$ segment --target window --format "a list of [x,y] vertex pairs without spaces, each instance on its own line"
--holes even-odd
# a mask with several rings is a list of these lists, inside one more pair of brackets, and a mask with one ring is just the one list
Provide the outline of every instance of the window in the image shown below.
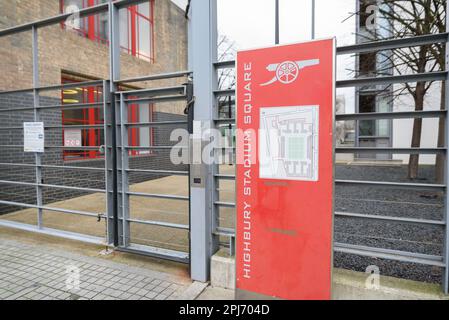
[[[92,107],[90,108],[74,109],[74,108],[62,110],[63,138],[63,145],[71,147],[89,147],[100,146],[104,144],[104,135],[101,129],[93,128],[83,129],[79,127],[85,125],[94,126],[104,123],[103,113],[101,108],[96,108]],[[70,89],[66,89],[62,91],[62,105],[95,103],[103,101],[103,96],[102,87],[91,86],[93,87],[82,87]],[[102,156],[99,150],[64,150],[63,157],[65,161],[85,159],[88,158],[98,158]],[[63,78],[62,81],[63,84],[79,82],[74,80]],[[70,126],[76,126],[71,129]]]
[[[372,113],[376,112],[376,99],[377,101],[376,95],[368,94],[361,94],[359,100],[359,113]],[[360,128],[359,131],[360,136],[372,137],[376,135],[376,120],[362,120],[358,123]]]
[[359,24],[361,28],[365,28],[366,26],[366,24],[370,17],[373,13],[370,9],[371,6],[376,6],[378,5],[377,0],[363,0],[361,1],[360,2],[360,22]]
[[373,52],[375,53],[366,53],[360,54],[359,61],[360,66],[359,68],[360,72],[360,76],[369,76],[375,74],[377,70],[377,53]]
[[[154,8],[154,0],[149,1],[135,6],[131,6],[120,10],[119,14],[120,34],[120,44],[123,51],[129,54],[151,62],[154,60],[154,18],[153,14]],[[78,19],[69,19],[62,27],[69,28],[74,30],[82,36],[101,43],[109,44],[108,25],[108,17],[106,12],[96,15]],[[78,8],[85,8],[107,2],[109,0],[61,0],[61,13],[75,13]]]
[[[87,126],[104,125],[104,120],[103,109],[98,106],[92,106],[84,108],[71,108],[63,109],[62,114],[63,136],[63,146],[72,147],[68,150],[64,150],[63,157],[64,161],[70,161],[101,158],[104,155],[100,152],[99,147],[105,144],[104,137],[104,130],[101,128],[83,128],[79,126]],[[101,86],[90,86],[63,90],[61,94],[62,105],[85,104],[94,104],[103,101],[103,94]],[[152,128],[144,127],[131,127],[128,133],[129,137],[128,146],[135,147],[135,146],[148,147],[153,145],[153,140],[154,132]],[[128,110],[128,123],[153,122],[153,104],[130,104]],[[130,150],[129,155],[134,156],[147,155],[152,153],[148,150]],[[67,76],[62,78],[62,84],[86,81],[86,79],[76,80]],[[76,150],[77,147],[98,147],[99,150]],[[126,88],[120,88],[120,90],[126,90]]]

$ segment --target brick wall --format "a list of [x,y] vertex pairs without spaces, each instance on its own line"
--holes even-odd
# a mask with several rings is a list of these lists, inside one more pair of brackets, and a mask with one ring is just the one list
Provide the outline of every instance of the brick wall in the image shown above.
[[[40,81],[41,85],[47,85],[60,84],[62,71],[73,72],[100,79],[107,79],[109,75],[109,49],[107,44],[102,44],[79,36],[76,32],[63,29],[60,24],[39,29],[39,61]],[[187,66],[187,22],[182,11],[169,0],[155,0],[154,11],[154,39],[155,47],[154,54],[155,62],[151,63],[125,53],[121,54],[121,77],[126,78],[173,71],[185,70]],[[0,90],[7,90],[32,87],[31,32],[25,32],[0,39]],[[0,1],[0,30],[5,28],[59,14],[59,0],[16,0],[14,1]],[[138,84],[139,87],[148,86],[158,87],[162,85],[180,83],[177,79],[164,81]],[[181,113],[180,107],[176,107],[174,111]],[[54,92],[52,96],[56,96],[60,93]]]

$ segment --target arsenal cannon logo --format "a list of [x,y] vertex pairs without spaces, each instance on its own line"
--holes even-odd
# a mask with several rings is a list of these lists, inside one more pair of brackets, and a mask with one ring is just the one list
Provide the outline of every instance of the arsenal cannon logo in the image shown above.
[[268,65],[266,69],[271,72],[276,72],[275,76],[269,81],[260,86],[267,86],[279,81],[280,83],[284,84],[288,84],[292,83],[297,80],[298,76],[299,76],[300,70],[310,66],[319,65],[320,61],[319,59],[312,59],[314,60],[295,61],[297,62],[289,61],[285,61],[281,63],[277,64],[272,64]]

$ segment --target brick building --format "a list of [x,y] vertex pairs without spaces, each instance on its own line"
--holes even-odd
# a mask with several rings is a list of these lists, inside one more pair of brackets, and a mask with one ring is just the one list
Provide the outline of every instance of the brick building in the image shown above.
[[[76,9],[103,3],[108,0],[22,0],[12,1],[0,0],[0,29],[22,24],[68,12],[75,13],[66,23],[38,29],[40,86],[109,79],[109,55],[107,13],[79,19],[76,15]],[[104,156],[100,148],[104,143],[104,130],[100,127],[104,122],[102,106],[94,106],[103,100],[102,86],[79,86],[72,89],[47,91],[40,94],[40,106],[62,106],[40,110],[40,116],[45,126],[45,143],[47,148],[42,158],[44,165],[75,167],[91,167],[104,168]],[[183,11],[169,0],[151,0],[135,6],[120,10],[121,79],[187,69],[187,23]],[[34,164],[34,154],[23,153],[23,122],[33,122],[33,111],[20,109],[34,106],[32,92],[20,92],[0,96],[0,180],[35,183],[34,168],[7,166],[14,163]],[[26,32],[0,38],[0,91],[32,88],[32,50],[31,33]],[[97,189],[105,189],[104,172],[100,171],[43,168],[43,183]],[[151,122],[175,120],[185,120],[184,110],[185,103],[175,103],[132,105],[129,109],[130,122]],[[139,147],[170,145],[169,135],[174,127],[166,126],[159,128],[134,128],[129,131],[129,145]],[[138,150],[131,153],[130,168],[170,170],[169,151]],[[5,184],[0,184],[0,197],[3,200],[36,204],[35,186]],[[43,187],[44,204],[50,203],[81,195],[80,191]],[[121,90],[179,84],[183,79],[134,84]],[[130,181],[134,183],[159,177],[154,175],[130,175]],[[0,214],[19,209],[0,204]],[[64,109],[64,105],[93,104],[86,107]],[[64,149],[71,144],[91,149]]]

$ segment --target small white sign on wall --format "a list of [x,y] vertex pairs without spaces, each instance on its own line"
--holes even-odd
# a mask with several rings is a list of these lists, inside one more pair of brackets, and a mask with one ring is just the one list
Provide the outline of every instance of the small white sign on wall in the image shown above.
[[81,147],[82,145],[82,134],[81,129],[68,129],[64,130],[64,146],[67,147]]
[[24,152],[29,152],[44,153],[45,134],[44,133],[44,122],[24,122]]

